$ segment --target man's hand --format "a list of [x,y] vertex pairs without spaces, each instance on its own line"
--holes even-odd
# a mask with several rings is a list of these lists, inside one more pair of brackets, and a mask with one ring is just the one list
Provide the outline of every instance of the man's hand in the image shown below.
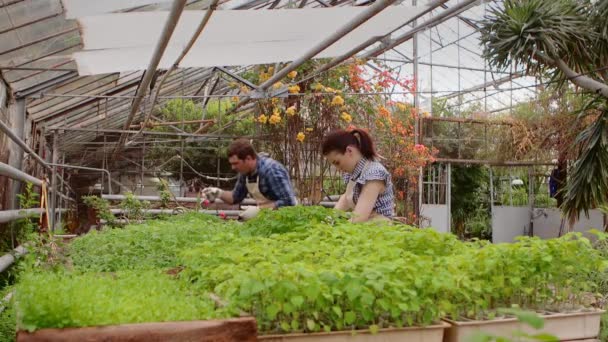
[[257,206],[251,206],[249,207],[241,213],[239,215],[239,219],[246,221],[255,217],[256,216],[257,216],[261,209]]
[[220,197],[223,191],[223,190],[220,189],[215,187],[209,187],[202,190],[202,196],[211,202],[214,202],[216,199]]

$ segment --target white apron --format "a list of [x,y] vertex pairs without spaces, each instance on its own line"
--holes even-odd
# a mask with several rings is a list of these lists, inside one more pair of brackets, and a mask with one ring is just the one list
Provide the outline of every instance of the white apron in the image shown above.
[[246,176],[246,187],[249,193],[256,202],[259,208],[274,208],[274,201],[268,199],[260,192],[259,187],[259,176],[257,177],[255,182],[249,182],[249,177]]

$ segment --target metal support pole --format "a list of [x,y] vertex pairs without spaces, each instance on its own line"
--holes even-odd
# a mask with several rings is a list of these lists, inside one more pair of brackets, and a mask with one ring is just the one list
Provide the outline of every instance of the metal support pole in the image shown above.
[[534,189],[534,179],[532,166],[528,167],[528,178],[529,192],[528,196],[529,202],[528,204],[529,208],[529,236],[534,236],[534,226],[533,222],[534,216],[534,196],[535,198]]
[[[59,206],[57,207],[64,208],[64,206],[63,199],[59,196],[55,196],[55,199],[59,202]],[[60,211],[57,215],[58,219],[57,220],[57,226],[58,224],[61,228],[62,214]],[[64,182],[62,182],[60,186],[59,193],[63,193],[64,187]],[[61,179],[64,179],[65,174],[65,170],[63,167],[61,170]],[[65,156],[63,153],[62,158],[62,164],[66,163],[65,162]]]
[[[129,129],[132,121],[139,108],[141,102],[147,91],[162,57],[180,17],[188,0],[174,0],[171,10],[168,16],[162,33],[142,80],[139,85],[128,116],[124,126],[125,130]],[[122,148],[126,140],[127,136],[123,133],[119,139],[119,140],[113,155],[116,156]]]
[[[56,166],[58,159],[58,132],[54,130],[53,135],[52,155],[52,159],[53,167],[52,165],[51,186],[53,189],[57,189],[57,185],[56,181],[57,175],[57,166]],[[54,232],[55,228],[56,215],[55,211],[56,207],[56,195],[57,194],[53,193],[49,195],[51,208],[50,213],[50,223],[51,227],[50,228],[51,232]]]
[[111,182],[112,182],[111,176],[109,171],[105,169],[89,167],[78,166],[65,164],[61,164],[49,163],[48,166],[59,167],[77,169],[87,170],[94,171],[98,171],[103,172],[107,175],[108,179],[108,194],[112,194]]
[[45,161],[37,154],[20,138],[3,122],[0,119],[0,130],[5,133],[8,137],[26,152],[39,162],[45,169],[50,171],[51,168],[47,165]]
[[455,16],[471,7],[476,5],[479,0],[465,0],[460,3],[435,16],[430,20],[414,27],[413,29],[391,40],[386,44],[384,44],[375,49],[371,50],[360,57],[364,59],[371,57],[375,57],[390,49],[395,47],[412,38],[413,34],[452,17]]
[[[12,130],[19,140],[23,139],[25,124],[26,111],[25,100],[21,99],[9,106],[9,112]],[[9,142],[9,155],[8,164],[17,169],[22,170],[24,151],[15,140],[11,142]],[[11,189],[8,206],[9,209],[18,209],[18,198],[17,196],[20,192],[21,183],[16,180],[10,180],[10,189]]]
[[[420,221],[423,198],[423,193],[424,189],[423,184],[423,169],[424,168],[420,167],[418,177],[418,194],[417,198],[418,202],[415,211],[416,218],[418,221],[419,226],[423,223]],[[418,56],[418,35],[415,31],[413,34],[413,57],[414,61],[413,70],[413,74],[415,86],[415,89],[419,90],[419,79]],[[415,144],[420,144],[420,120],[416,117],[414,125],[414,136]],[[419,112],[419,93],[417,90],[414,94],[414,107],[417,112]],[[412,0],[412,5],[415,6],[417,5],[417,0]],[[416,26],[417,22],[415,19],[412,25]]]
[[446,197],[447,215],[448,233],[451,232],[451,165],[449,162],[447,165],[447,172]]
[[278,71],[270,78],[259,86],[258,90],[265,91],[278,81],[284,78],[289,73],[327,48],[340,39],[389,6],[393,4],[396,0],[379,0],[370,6],[363,12],[358,15],[321,42],[309,50],[303,55],[285,67]]

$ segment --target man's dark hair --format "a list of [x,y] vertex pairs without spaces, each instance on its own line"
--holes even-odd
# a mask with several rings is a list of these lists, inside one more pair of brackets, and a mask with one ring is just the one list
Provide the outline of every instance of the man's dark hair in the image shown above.
[[239,159],[244,160],[247,156],[251,156],[254,159],[256,159],[257,154],[255,150],[252,146],[247,139],[241,139],[236,140],[232,142],[228,149],[228,158],[235,156]]

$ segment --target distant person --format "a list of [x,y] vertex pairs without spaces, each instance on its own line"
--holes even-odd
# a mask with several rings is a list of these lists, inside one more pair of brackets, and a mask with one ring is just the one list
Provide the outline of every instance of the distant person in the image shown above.
[[232,191],[225,191],[215,187],[209,187],[202,190],[203,196],[212,202],[218,198],[227,203],[234,204],[242,202],[249,193],[256,202],[258,207],[250,207],[240,214],[239,218],[247,220],[256,216],[262,208],[279,208],[285,206],[293,206],[297,203],[288,172],[284,166],[275,160],[265,156],[258,155],[252,145],[245,139],[238,139],[229,146],[228,153],[228,160],[233,170],[239,173],[235,187]]
[[341,195],[334,209],[353,212],[352,222],[363,222],[373,219],[391,219],[394,215],[394,192],[390,174],[384,166],[376,160],[378,156],[374,148],[373,142],[369,134],[361,129],[353,129],[349,131],[339,130],[329,133],[324,139],[322,145],[322,152],[325,158],[339,170],[345,173],[344,177],[347,184],[345,193]]

